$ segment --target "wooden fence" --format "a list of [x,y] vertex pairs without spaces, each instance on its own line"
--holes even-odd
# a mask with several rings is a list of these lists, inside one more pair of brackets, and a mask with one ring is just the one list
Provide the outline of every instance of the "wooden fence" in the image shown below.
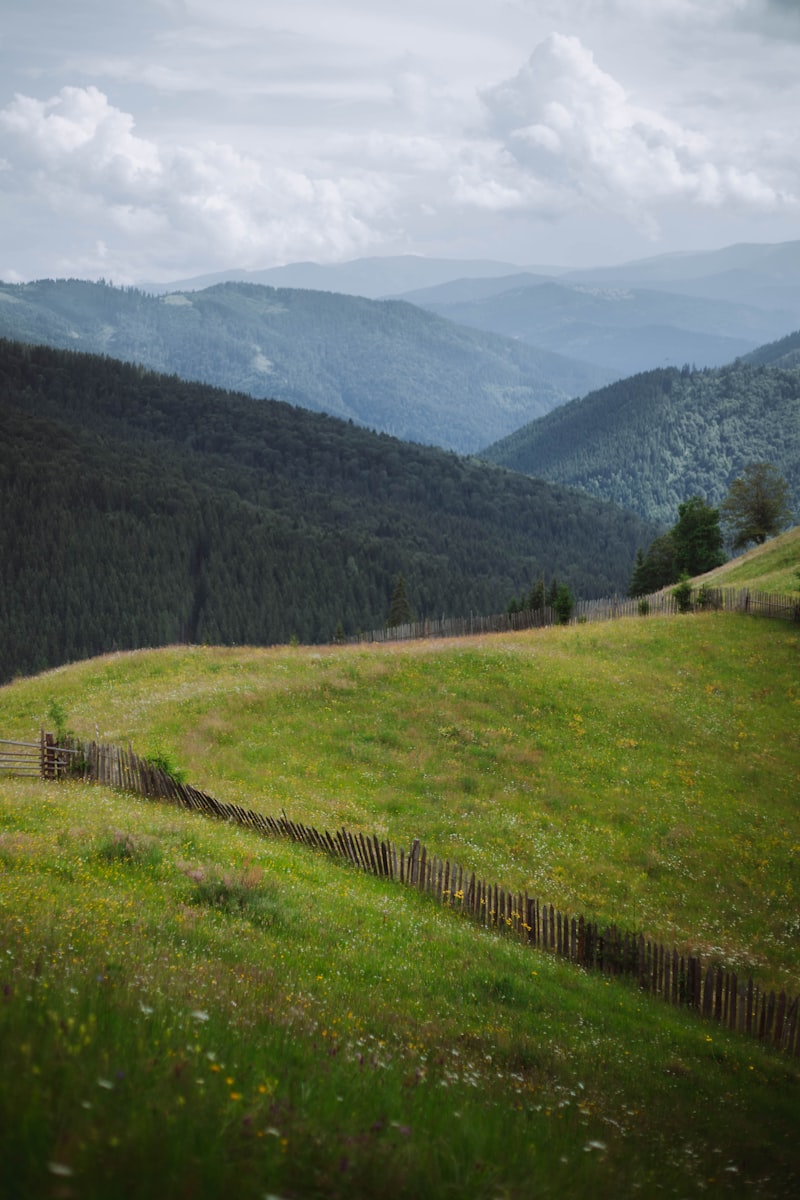
[[58,745],[55,736],[42,730],[39,741],[35,742],[12,741],[0,739],[0,773],[48,779],[55,779],[70,773],[70,761],[78,754],[77,750]]
[[[550,606],[543,609],[483,616],[473,615],[457,618],[433,618],[375,630],[346,639],[351,643],[370,642],[389,642],[415,639],[457,637],[540,628],[560,624],[558,614]],[[719,588],[702,585],[692,589],[689,607],[691,611],[732,611],[800,622],[800,595],[784,595],[756,592],[749,589]],[[615,597],[576,602],[569,623],[573,624],[649,615],[677,615],[680,610],[670,588],[644,597],[630,598]]]
[[[178,780],[129,750],[97,743],[73,741],[66,749],[71,771],[105,785],[128,790],[239,824],[260,833],[297,842],[345,860],[364,872],[412,887],[483,926],[510,935],[537,949],[549,951],[588,970],[633,978],[641,989],[670,1004],[683,1006],[730,1029],[747,1034],[790,1055],[800,1057],[800,1021],[798,1017],[798,998],[761,990],[752,978],[740,978],[737,972],[711,963],[704,965],[699,957],[645,938],[644,934],[604,925],[585,916],[566,914],[527,894],[479,879],[476,874],[431,853],[415,839],[408,849],[343,828],[332,834],[290,820],[285,813],[276,818],[220,800]],[[50,745],[47,734],[41,743]]]

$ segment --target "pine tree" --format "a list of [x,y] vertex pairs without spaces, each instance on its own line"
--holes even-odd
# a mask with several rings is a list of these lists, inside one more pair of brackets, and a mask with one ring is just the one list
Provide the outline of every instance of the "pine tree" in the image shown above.
[[392,628],[409,623],[411,619],[411,609],[407,593],[405,580],[402,574],[397,577],[391,598],[389,615],[387,621],[387,627]]

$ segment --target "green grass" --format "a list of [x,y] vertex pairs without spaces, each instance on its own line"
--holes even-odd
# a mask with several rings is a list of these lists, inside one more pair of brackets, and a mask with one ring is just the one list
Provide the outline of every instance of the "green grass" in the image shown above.
[[0,726],[14,737],[36,729],[50,695],[58,696],[78,733],[119,742],[145,753],[155,743],[166,746],[194,784],[226,800],[331,829],[344,824],[408,845],[417,836],[434,852],[516,890],[523,888],[557,906],[633,927],[750,972],[764,985],[800,990],[800,947],[796,888],[800,842],[798,722],[800,638],[796,627],[728,613],[681,618],[651,618],[453,642],[414,643],[393,647],[252,650],[176,649],[117,656],[74,666],[0,691]]
[[[0,1194],[7,1196],[218,1196],[234,1188],[240,1196],[627,1196],[664,1187],[669,1194],[789,1195],[796,1170],[797,1066],[743,1039],[512,942],[478,929],[421,897],[300,848],[260,839],[244,830],[89,786],[18,783],[3,787],[0,1054],[5,1085],[0,1091]],[[230,873],[270,903],[270,921],[252,920],[247,905],[209,905],[197,892],[197,877]],[[135,843],[161,853],[109,857],[105,848],[121,829]]]
[[[85,785],[0,782],[0,1162],[13,1164],[0,1180],[3,1197],[120,1194],[213,1197],[235,1187],[242,1196],[558,1196],[664,1194],[793,1195],[800,1177],[795,1125],[800,1096],[797,1064],[637,993],[482,930],[415,894],[303,849],[177,810]],[[617,920],[755,974],[759,984],[800,992],[798,928],[800,638],[795,626],[729,614],[634,620],[452,642],[370,647],[242,649],[178,648],[104,657],[0,688],[0,734],[32,738],[55,702],[76,732],[171,757],[193,783],[226,800],[330,828],[344,824],[407,843],[415,836],[441,855],[566,908]]]
[[800,592],[800,525],[771,539],[761,547],[756,547],[702,577],[704,581],[725,587],[746,587],[765,592],[788,594]]

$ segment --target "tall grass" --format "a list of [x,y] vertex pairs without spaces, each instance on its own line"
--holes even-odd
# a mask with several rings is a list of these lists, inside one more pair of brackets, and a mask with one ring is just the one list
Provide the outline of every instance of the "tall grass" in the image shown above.
[[[470,925],[413,894],[299,847],[270,842],[241,829],[84,785],[19,783],[3,785],[0,812],[3,882],[0,904],[0,1194],[13,1197],[84,1196],[286,1196],[508,1197],[711,1193],[788,1196],[797,1182],[795,1064],[687,1015]],[[249,903],[209,903],[197,882],[226,875],[271,906],[270,921],[252,920]],[[118,832],[161,855],[104,853]]]

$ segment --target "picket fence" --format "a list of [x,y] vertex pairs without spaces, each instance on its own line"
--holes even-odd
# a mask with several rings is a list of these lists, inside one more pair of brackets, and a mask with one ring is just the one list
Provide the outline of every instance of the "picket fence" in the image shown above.
[[[701,957],[646,939],[643,933],[603,925],[583,915],[568,915],[525,893],[479,879],[476,874],[431,853],[416,838],[408,849],[343,827],[333,834],[290,820],[284,812],[277,818],[218,799],[177,779],[128,749],[74,739],[63,749],[70,772],[111,787],[127,790],[245,826],[264,835],[292,840],[346,861],[362,871],[414,888],[484,927],[516,937],[534,948],[551,952],[587,970],[633,978],[641,989],[671,1004],[683,1006],[716,1023],[755,1038],[790,1055],[800,1058],[800,1027],[798,998],[761,990],[752,978],[740,978],[737,972],[715,963],[702,964]],[[42,733],[41,746],[54,746],[52,735]]]
[[[445,618],[432,618],[360,633],[346,640],[350,643],[373,642],[381,643],[416,639],[458,637],[541,628],[561,623],[558,615],[552,607],[484,616],[471,614],[467,617]],[[692,588],[687,611],[727,611],[800,622],[800,596],[765,593],[747,589],[721,588],[702,585]],[[569,624],[611,620],[626,617],[676,615],[682,610],[669,589],[642,597],[632,598],[614,597],[602,599],[576,601]]]

